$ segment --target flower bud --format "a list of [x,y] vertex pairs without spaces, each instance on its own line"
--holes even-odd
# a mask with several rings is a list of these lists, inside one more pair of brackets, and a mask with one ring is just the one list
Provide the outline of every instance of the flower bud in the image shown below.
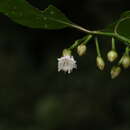
[[71,50],[67,49],[64,49],[62,53],[63,56],[71,56]]
[[120,73],[121,71],[121,67],[117,66],[114,66],[111,70],[110,74],[111,72],[111,78],[113,79],[117,77]]
[[122,57],[121,62],[122,65],[125,69],[129,67],[130,65],[130,57],[126,55]]
[[85,54],[87,49],[87,47],[83,44],[79,45],[77,48],[77,52],[79,56],[81,56]]
[[118,57],[118,53],[116,51],[112,50],[108,52],[107,55],[108,61],[112,62]]
[[103,70],[105,66],[105,63],[103,59],[101,58],[103,57],[97,56],[96,60],[97,64],[97,67],[101,70]]

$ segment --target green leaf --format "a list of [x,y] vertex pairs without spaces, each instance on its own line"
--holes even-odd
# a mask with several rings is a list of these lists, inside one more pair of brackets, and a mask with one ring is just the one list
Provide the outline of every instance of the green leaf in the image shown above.
[[120,19],[130,16],[130,11],[126,11],[122,13]]
[[119,35],[126,37],[128,39],[130,39],[130,17],[124,17],[126,18],[122,18],[117,24],[115,29],[115,33],[117,33]]
[[59,10],[53,6],[51,5],[46,9],[44,11],[38,10],[40,9],[35,8],[28,3],[27,1],[23,0],[0,0],[0,12],[6,15],[14,21],[19,24],[29,27],[33,28],[50,29],[61,29],[66,27],[71,26],[73,25],[71,21]]
[[119,35],[123,38],[127,39],[129,42],[130,38],[130,11],[125,11],[127,12],[122,13],[119,19],[114,22],[114,23],[109,25],[103,30],[100,31],[108,33],[113,33],[115,35]]
[[122,13],[120,18],[117,23],[115,29],[115,33],[117,33],[117,34],[122,36],[125,37],[130,40],[130,11],[125,11],[127,12]]
[[[4,14],[10,18],[17,23],[31,28],[48,29],[62,29],[66,27],[72,27],[87,33],[95,33],[86,29],[71,22],[60,10],[55,7],[51,5],[43,11],[39,10],[40,9],[35,8],[31,5],[25,0],[0,0],[0,12]],[[130,45],[130,28],[129,30],[130,24],[130,11],[126,11],[128,12],[124,12],[119,19],[112,24],[108,26],[104,29],[98,32],[102,35],[117,36],[118,38],[119,39],[129,43]]]

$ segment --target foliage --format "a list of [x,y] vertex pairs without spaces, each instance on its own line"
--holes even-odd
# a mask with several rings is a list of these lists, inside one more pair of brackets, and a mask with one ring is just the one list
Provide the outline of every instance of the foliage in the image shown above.
[[[73,27],[84,31],[86,30],[72,22],[59,10],[55,7],[51,5],[43,11],[40,10],[32,6],[25,0],[1,0],[0,3],[0,12],[6,15],[11,18],[15,22],[25,26],[33,28],[50,29],[61,29],[67,27]],[[107,28],[103,30],[101,35],[112,35],[116,36],[116,34],[119,38],[124,37],[129,43],[130,41],[130,28],[129,30],[130,24],[130,11],[126,11],[128,12],[124,12],[119,19],[112,24],[107,26]],[[91,31],[90,33],[95,33]]]
[[[84,45],[88,43],[88,42],[93,36],[98,35],[102,35],[107,36],[112,38],[112,41],[114,38],[121,41],[125,44],[128,51],[126,52],[125,52],[129,58],[129,54],[130,35],[130,28],[129,30],[130,24],[130,11],[124,12],[120,17],[120,18],[110,25],[108,25],[105,29],[96,31],[91,31],[80,26],[70,21],[60,10],[55,7],[51,5],[43,11],[36,8],[31,5],[25,0],[1,0],[0,3],[0,12],[7,16],[17,23],[31,28],[46,29],[62,29],[66,27],[68,27],[75,28],[88,34],[90,35],[85,36],[85,40],[84,38],[77,40],[76,41],[68,50],[70,50],[74,49],[80,45],[82,40]],[[100,52],[100,49],[98,43],[96,43],[97,55],[102,59]],[[119,60],[118,66],[119,65],[122,64]],[[115,48],[113,48],[111,49],[115,51]],[[112,44],[112,46],[116,43]],[[66,69],[66,66],[62,66],[65,67]],[[98,42],[98,40],[95,41]],[[97,67],[100,68],[100,66]]]

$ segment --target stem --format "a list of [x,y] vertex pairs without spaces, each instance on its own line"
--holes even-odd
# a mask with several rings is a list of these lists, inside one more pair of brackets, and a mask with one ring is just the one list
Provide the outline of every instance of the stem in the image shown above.
[[117,65],[119,65],[117,66],[121,65],[123,57],[124,56],[122,56]]
[[80,44],[82,43],[80,42],[84,42],[81,44],[87,44],[90,40],[92,37],[92,35],[88,35],[86,36],[81,39],[75,41],[73,45],[68,48],[69,49],[71,50],[75,48]]
[[71,50],[78,46],[80,42],[79,41],[81,40],[76,40],[73,45],[68,48]]
[[88,36],[82,44],[87,44],[90,40],[92,37],[92,35],[88,35]]
[[115,40],[112,36],[112,50],[113,50],[117,49],[115,47]]
[[101,56],[99,45],[98,40],[99,39],[95,38],[96,47],[97,55],[101,57]]
[[[99,35],[111,37],[116,38],[124,43],[125,45],[130,46],[130,40],[126,38],[125,37],[120,35],[117,33],[111,32],[107,32],[95,31],[91,31],[82,27],[75,24],[72,24],[71,27],[75,28],[83,32],[94,35]],[[128,43],[129,43],[129,44],[128,45]]]
[[129,47],[126,47],[125,50],[125,55],[129,56]]

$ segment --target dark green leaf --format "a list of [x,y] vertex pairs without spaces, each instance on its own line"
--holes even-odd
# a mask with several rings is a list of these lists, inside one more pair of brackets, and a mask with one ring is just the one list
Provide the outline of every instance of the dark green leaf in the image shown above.
[[116,33],[121,36],[126,37],[128,39],[130,39],[130,11],[127,11],[123,13],[118,20],[117,20],[112,24],[108,25],[103,31],[102,29],[102,32],[106,32],[109,33],[107,32],[115,34]]
[[126,11],[122,13],[120,19],[127,17],[129,17],[130,15],[130,11]]
[[27,1],[23,0],[0,0],[0,12],[6,15],[10,18],[17,23],[18,23],[25,26],[33,28],[53,29],[61,29],[72,25],[72,22],[66,17],[65,16],[62,12],[53,6],[50,6],[46,9],[43,11],[38,10],[40,9],[35,8],[28,3]]
[[116,26],[117,26],[115,30],[116,33],[127,38],[128,39],[130,39],[130,11],[125,11],[127,12],[122,13],[120,18],[119,21],[118,21]]
[[118,24],[117,25],[115,32],[120,35],[126,37],[128,39],[130,39],[130,17],[126,17],[126,18],[120,20]]

